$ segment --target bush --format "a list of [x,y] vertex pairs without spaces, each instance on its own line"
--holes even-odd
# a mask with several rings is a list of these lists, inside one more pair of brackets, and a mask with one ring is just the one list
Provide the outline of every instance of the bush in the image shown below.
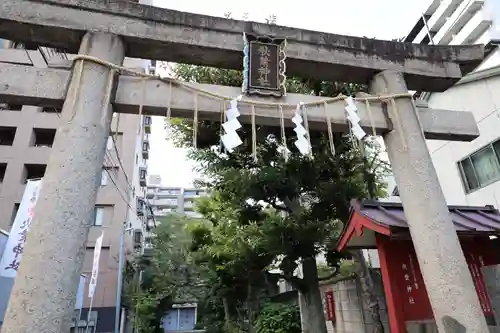
[[301,333],[300,314],[298,306],[289,304],[269,304],[264,307],[257,318],[256,325],[256,333]]

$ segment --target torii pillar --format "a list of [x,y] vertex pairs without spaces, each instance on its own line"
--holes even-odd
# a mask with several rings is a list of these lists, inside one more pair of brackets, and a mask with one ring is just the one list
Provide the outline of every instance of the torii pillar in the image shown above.
[[[21,264],[15,282],[2,329],[2,333],[67,333],[71,322],[81,270],[86,250],[86,242],[95,206],[105,152],[105,148],[112,117],[112,108],[110,102],[113,98],[117,76],[108,67],[89,62],[76,61],[62,111],[61,127],[57,131],[48,166],[35,210],[33,224],[25,247]],[[99,32],[95,33],[89,32],[83,37],[79,53],[100,58],[118,65],[122,64],[125,54],[125,47],[119,36]]]
[[[394,129],[383,136],[400,195],[416,253],[439,332],[444,333],[482,333],[489,332],[475,289],[456,231],[452,222],[443,192],[427,146],[414,104],[410,98],[400,98],[395,101],[399,119],[393,119]],[[381,95],[409,93],[402,73],[385,71],[376,75],[371,84],[371,93]]]

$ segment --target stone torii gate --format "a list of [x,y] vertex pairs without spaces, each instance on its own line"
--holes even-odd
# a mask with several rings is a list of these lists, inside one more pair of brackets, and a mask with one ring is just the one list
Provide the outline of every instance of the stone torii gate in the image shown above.
[[[125,56],[238,69],[242,66],[243,32],[287,37],[287,73],[291,75],[334,81],[369,83],[373,94],[399,94],[411,90],[444,91],[479,64],[484,56],[484,46],[438,46],[416,45],[336,35],[277,26],[197,15],[114,0],[1,0],[0,5],[0,38],[64,49],[68,52],[92,56],[121,66]],[[112,112],[138,113],[138,100],[143,99],[143,114],[164,115],[170,101],[173,116],[192,117],[193,99],[183,90],[174,86],[171,101],[165,92],[166,84],[148,79],[143,97],[142,79],[125,76],[117,77],[109,67],[78,59],[71,71],[60,69],[40,69],[17,65],[0,64],[0,101],[43,106],[63,106],[62,124],[57,132],[32,226],[2,331],[6,333],[61,333],[69,330],[90,221],[94,207]],[[396,100],[401,127],[393,129],[380,106],[374,105],[372,112],[376,129],[384,138],[439,331],[452,332],[450,324],[460,324],[468,333],[485,333],[488,329],[426,145],[424,135],[430,139],[470,141],[480,135],[471,113],[429,109],[422,105],[415,107],[409,98]],[[220,119],[220,104],[200,95],[198,106],[199,118]],[[329,109],[333,131],[347,131],[343,107]],[[272,110],[257,108],[257,123],[272,125],[279,123],[279,115]],[[308,109],[310,127],[327,128],[321,109]],[[234,96],[240,93],[239,89],[206,85],[202,88]],[[279,100],[285,103],[307,102],[316,97],[291,95]],[[369,132],[371,127],[366,109],[359,105],[360,124]],[[248,121],[250,111],[242,106],[242,121]],[[285,125],[292,125],[288,116]]]

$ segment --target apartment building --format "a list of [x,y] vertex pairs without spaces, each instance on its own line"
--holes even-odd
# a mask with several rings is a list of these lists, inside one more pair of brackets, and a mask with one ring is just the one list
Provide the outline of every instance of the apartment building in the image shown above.
[[486,44],[487,56],[481,65],[454,86],[443,93],[422,93],[420,98],[429,102],[429,107],[473,112],[480,131],[480,137],[471,142],[428,141],[428,146],[442,187],[448,204],[484,206],[490,204],[500,209],[500,93],[500,32],[500,0],[448,0],[444,1],[434,0],[417,22],[406,38],[407,42],[442,45],[479,44]]
[[[96,239],[104,232],[104,237],[100,258],[100,269],[92,309],[91,317],[96,324],[96,332],[112,332],[114,328],[118,270],[118,258],[120,250],[120,238],[125,226],[129,230],[126,234],[124,251],[129,257],[142,252],[145,246],[143,233],[151,226],[153,217],[144,200],[146,194],[147,164],[149,156],[149,135],[151,131],[151,117],[126,114],[114,114],[108,139],[93,221],[87,241],[87,250],[82,273],[90,277],[92,268],[93,254]],[[0,104],[0,229],[9,230],[13,222],[28,179],[43,178],[57,129],[61,121],[61,109],[35,107],[27,105]],[[54,50],[40,47],[32,47],[6,41],[0,41],[0,62],[15,63],[45,68],[55,63],[71,60],[71,56]],[[133,59],[125,59],[124,66],[138,70],[149,70],[149,63],[143,60]],[[81,319],[85,321],[91,300],[85,296],[84,307]],[[3,316],[0,312],[0,323]]]
[[153,212],[154,216],[158,217],[165,216],[170,213],[175,212],[199,219],[201,215],[195,211],[194,207],[196,198],[206,195],[206,190],[199,188],[189,188],[165,186],[161,185],[161,177],[158,175],[151,175],[149,178],[146,195],[149,205]]

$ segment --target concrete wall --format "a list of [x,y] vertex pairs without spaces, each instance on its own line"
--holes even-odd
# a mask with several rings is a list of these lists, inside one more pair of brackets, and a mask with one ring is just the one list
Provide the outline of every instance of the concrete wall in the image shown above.
[[[334,284],[325,284],[319,287],[323,295],[328,290],[333,290],[335,302],[336,328],[331,323],[327,321],[328,331],[338,333],[369,333],[373,332],[373,324],[372,319],[362,295],[359,282],[356,278],[338,282]],[[498,323],[500,318],[500,265],[482,268],[484,279],[490,296],[494,312]],[[380,313],[384,326],[386,332],[390,333],[387,311],[381,278],[379,270],[373,270],[372,272],[375,285],[375,291],[379,299],[379,303],[381,306]],[[433,321],[416,323],[410,322],[406,324],[408,333],[438,333],[437,327]],[[494,327],[490,326],[490,333],[500,333],[500,325]]]
[[[327,324],[329,332],[342,333],[371,333],[373,329],[373,321],[363,298],[359,282],[356,278],[342,281],[333,284],[325,284],[319,287],[323,295],[328,289],[334,292],[335,305],[336,327],[334,328],[332,324],[327,321]],[[379,304],[381,304],[380,314],[387,333],[388,331],[388,318],[385,303],[383,288],[378,270],[373,270],[373,276],[375,285],[376,293],[379,298]]]

